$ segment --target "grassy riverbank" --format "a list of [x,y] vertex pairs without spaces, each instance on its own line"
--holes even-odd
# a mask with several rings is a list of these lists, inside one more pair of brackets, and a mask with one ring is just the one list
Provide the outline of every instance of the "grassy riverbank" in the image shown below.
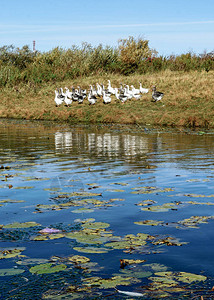
[[[1,88],[0,117],[28,119],[54,120],[74,123],[81,122],[86,122],[95,123],[99,122],[108,123],[117,123],[147,125],[201,127],[214,128],[214,71],[193,71],[187,72],[166,70],[161,72],[150,74],[125,76],[121,75],[106,75],[89,77],[52,83],[50,82],[37,85],[32,83],[18,85],[14,87],[7,87]],[[89,106],[87,98],[82,105],[73,102],[70,108],[63,105],[56,107],[54,100],[55,95],[54,92],[55,88],[76,86],[79,85],[83,88],[89,88],[89,84],[103,83],[106,87],[109,78],[113,87],[119,87],[120,82],[138,87],[141,80],[143,87],[150,88],[155,84],[158,90],[165,93],[162,101],[155,103],[151,101],[151,88],[149,94],[142,95],[141,100],[129,100],[123,105],[112,96],[112,103],[105,106],[100,98],[95,105]]]

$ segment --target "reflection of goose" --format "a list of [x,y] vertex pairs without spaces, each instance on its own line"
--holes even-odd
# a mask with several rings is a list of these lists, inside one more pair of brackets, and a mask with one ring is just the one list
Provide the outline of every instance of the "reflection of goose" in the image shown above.
[[164,94],[164,93],[156,91],[156,86],[153,86],[152,89],[152,97],[154,101],[152,102],[156,102],[159,101],[163,98]]

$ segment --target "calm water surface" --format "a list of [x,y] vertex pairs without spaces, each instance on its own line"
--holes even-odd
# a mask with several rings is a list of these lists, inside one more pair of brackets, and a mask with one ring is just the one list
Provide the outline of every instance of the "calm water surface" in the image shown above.
[[[214,177],[214,135],[212,131],[200,132],[148,129],[124,126],[71,126],[46,123],[0,120],[0,225],[0,269],[1,299],[32,299],[32,294],[37,299],[80,299],[127,298],[125,294],[115,292],[114,286],[123,291],[143,293],[146,299],[158,299],[162,292],[154,284],[159,272],[184,272],[206,276],[207,280],[197,281],[199,287],[191,287],[199,297],[211,288],[214,275],[213,249],[214,245],[213,233]],[[131,278],[128,285],[119,283],[108,287],[99,285],[88,290],[87,280],[93,277],[107,279],[114,277]],[[68,259],[76,254],[90,259],[91,265],[73,263]],[[172,298],[185,296],[186,291],[168,290],[165,297]],[[35,267],[40,266],[44,271],[45,265],[54,268],[63,265],[65,269],[39,272]],[[120,260],[147,260],[143,263],[120,264]],[[82,290],[67,288],[71,286],[82,286]],[[57,229],[58,232],[48,233],[47,228]],[[175,274],[173,278],[179,286],[185,282],[179,282]],[[138,238],[143,232],[144,238]],[[87,237],[84,230],[88,228]],[[85,235],[80,237],[77,233]],[[46,232],[41,233],[44,228]]]

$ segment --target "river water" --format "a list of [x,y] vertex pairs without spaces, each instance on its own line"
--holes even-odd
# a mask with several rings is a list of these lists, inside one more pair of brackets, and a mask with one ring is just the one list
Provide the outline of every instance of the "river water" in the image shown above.
[[214,241],[213,237],[214,173],[214,131],[165,130],[140,127],[112,125],[86,126],[72,126],[50,123],[7,120],[0,120],[0,269],[1,299],[104,299],[120,299],[137,296],[131,293],[138,293],[147,299],[172,298],[212,296],[212,290],[214,273],[213,264],[213,253]]

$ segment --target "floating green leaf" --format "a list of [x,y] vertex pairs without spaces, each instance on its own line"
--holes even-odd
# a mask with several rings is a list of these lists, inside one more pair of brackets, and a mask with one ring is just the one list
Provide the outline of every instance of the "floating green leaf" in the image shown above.
[[176,206],[178,205],[174,203],[165,203],[162,205],[154,205],[147,207],[142,208],[140,209],[144,211],[159,212],[166,212],[170,210],[175,210],[179,207]]
[[134,224],[140,225],[155,226],[161,225],[165,222],[162,221],[150,220],[146,220],[142,221],[134,222]]
[[0,259],[8,259],[14,257],[19,256],[24,249],[25,251],[25,248],[24,247],[21,247],[17,248],[7,248],[1,251],[0,252]]
[[79,209],[74,210],[71,212],[76,213],[91,213],[95,211],[93,209],[81,208]]
[[33,186],[20,186],[18,187],[14,187],[14,189],[32,189],[35,187]]
[[21,203],[26,201],[23,200],[17,200],[7,199],[3,199],[5,200],[0,200],[0,203]]
[[193,216],[191,217],[177,222],[178,224],[177,228],[181,228],[178,226],[181,225],[188,228],[199,228],[198,225],[203,223],[207,223],[208,220],[213,219],[214,219],[214,217],[212,216]]
[[47,234],[39,235],[34,237],[33,240],[37,241],[52,240],[61,238],[65,237],[65,234],[60,233],[56,233],[54,234]]
[[41,226],[41,224],[34,222],[23,222],[25,223],[13,222],[15,223],[8,224],[3,226],[3,227],[8,229],[11,228],[26,228],[38,226]]
[[10,269],[0,269],[0,276],[10,276],[22,274],[22,273],[26,271],[22,269],[18,269],[12,268]]
[[34,266],[29,269],[30,272],[34,274],[47,274],[59,272],[64,270],[68,267],[64,264],[61,264],[55,265],[52,263],[44,263],[46,264],[41,264]]
[[102,229],[107,228],[111,225],[110,224],[102,222],[88,222],[82,225],[83,228],[98,229]]
[[92,287],[95,286],[100,289],[105,289],[114,288],[119,285],[128,285],[140,282],[140,280],[136,278],[130,277],[116,276],[114,276],[108,279],[104,279],[99,277],[93,277],[84,279],[83,282],[84,285],[88,285]]
[[47,263],[49,261],[48,259],[36,258],[28,258],[26,259],[17,261],[16,263],[19,265],[35,265]]
[[111,250],[107,248],[103,248],[89,247],[74,247],[73,249],[79,252],[88,253],[100,254],[101,253],[106,253],[110,251]]
[[80,264],[78,263],[84,264],[90,261],[90,259],[84,256],[77,255],[73,255],[73,256],[68,258],[69,261],[75,263]]

